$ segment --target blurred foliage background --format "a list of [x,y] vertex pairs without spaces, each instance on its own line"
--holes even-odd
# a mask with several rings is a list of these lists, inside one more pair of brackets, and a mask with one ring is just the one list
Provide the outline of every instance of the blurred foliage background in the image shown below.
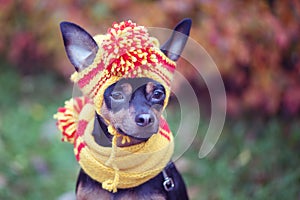
[[[296,0],[281,1],[277,0],[260,1],[196,0],[163,1],[145,0],[141,1],[131,0],[61,0],[42,1],[36,0],[0,0],[0,92],[0,199],[72,199],[78,168],[73,155],[71,146],[61,142],[52,117],[58,106],[63,105],[63,101],[72,96],[72,86],[67,78],[74,71],[66,56],[58,26],[61,21],[72,21],[82,26],[92,34],[103,33],[115,21],[129,19],[146,26],[171,28],[184,17],[190,17],[193,21],[191,37],[204,47],[216,63],[222,75],[227,95],[227,118],[223,132],[212,153],[204,159],[198,159],[197,155],[202,140],[201,133],[205,132],[208,120],[203,120],[199,128],[199,136],[184,155],[177,163],[184,176],[192,199],[300,199],[300,159],[299,155],[300,139],[300,2]],[[209,100],[205,85],[201,83],[190,69],[184,67],[179,70],[189,79],[204,107]]]

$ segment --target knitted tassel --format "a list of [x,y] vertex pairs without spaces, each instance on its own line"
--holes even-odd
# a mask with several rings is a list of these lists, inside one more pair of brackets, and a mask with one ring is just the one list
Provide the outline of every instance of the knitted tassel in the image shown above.
[[109,192],[113,192],[113,193],[117,192],[117,187],[119,183],[119,170],[118,168],[114,168],[115,172],[115,175],[113,180],[107,180],[102,183],[102,188],[109,191]]
[[54,119],[58,119],[56,124],[58,128],[62,133],[62,141],[71,142],[69,143],[74,143],[74,142],[76,131],[78,124],[78,120],[79,114],[86,103],[90,101],[91,100],[85,97],[75,97],[77,98],[72,98],[69,100],[65,101],[65,106],[63,107],[58,108],[58,112],[54,115]]

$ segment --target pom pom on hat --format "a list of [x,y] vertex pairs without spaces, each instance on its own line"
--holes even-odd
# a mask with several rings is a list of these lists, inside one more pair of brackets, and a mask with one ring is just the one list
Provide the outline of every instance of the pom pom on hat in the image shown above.
[[92,101],[86,97],[77,97],[71,99],[67,101],[65,101],[65,106],[63,107],[58,108],[58,112],[54,115],[54,119],[58,119],[56,124],[58,128],[62,133],[62,141],[66,141],[72,143],[73,143],[76,136],[76,132],[78,124],[78,120],[79,114],[82,109],[86,104],[86,103]]

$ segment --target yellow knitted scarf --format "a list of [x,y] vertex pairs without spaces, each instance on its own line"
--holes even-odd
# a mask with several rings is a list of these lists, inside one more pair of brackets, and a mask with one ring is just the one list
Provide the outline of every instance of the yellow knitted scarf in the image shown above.
[[62,131],[63,137],[63,141],[67,141],[74,144],[74,153],[77,160],[85,172],[93,179],[101,183],[103,188],[111,192],[116,192],[118,188],[130,188],[138,186],[159,174],[164,168],[170,160],[174,149],[173,137],[165,120],[162,118],[160,122],[160,127],[158,132],[152,136],[145,142],[135,145],[127,147],[116,147],[116,141],[117,137],[123,137],[110,125],[107,130],[113,135],[112,147],[103,147],[96,143],[92,133],[94,127],[95,113],[95,109],[91,100],[85,97],[77,97],[65,102],[65,107],[59,108],[57,114],[53,115],[57,122],[58,128]]

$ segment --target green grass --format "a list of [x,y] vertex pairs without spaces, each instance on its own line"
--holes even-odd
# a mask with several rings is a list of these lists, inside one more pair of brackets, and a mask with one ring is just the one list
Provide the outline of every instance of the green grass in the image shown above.
[[[2,65],[0,76],[0,111],[0,199],[56,199],[66,192],[74,190],[78,168],[71,145],[60,141],[60,136],[55,126],[55,121],[51,118],[58,106],[62,106],[65,99],[69,98],[72,93],[71,85],[61,80],[52,74],[48,74],[32,76],[21,76],[8,66]],[[184,176],[188,186],[191,198],[199,200],[238,199],[298,199],[300,195],[299,189],[300,181],[300,164],[299,149],[300,143],[299,118],[288,122],[274,118],[263,123],[259,121],[228,121],[217,144],[208,157],[201,159],[197,157],[201,141],[201,133],[205,132],[206,122],[201,123],[199,134],[189,149],[177,163]],[[176,120],[170,119],[172,127],[176,127]]]
[[[300,158],[298,152],[300,142],[298,126],[299,121],[295,121],[291,126],[298,131],[297,133],[291,133],[291,136],[284,134],[285,124],[275,119],[273,119],[263,125],[265,126],[258,132],[251,132],[253,127],[247,123],[239,122],[229,125],[228,124],[214,150],[209,156],[203,159],[197,159],[197,145],[192,146],[185,156],[190,163],[190,167],[186,170],[185,177],[190,187],[194,188],[194,199],[252,199],[298,199],[300,194],[299,190],[300,180]],[[294,138],[289,138],[293,135]]]
[[14,70],[5,68],[0,75],[0,86],[2,94],[0,98],[1,111],[0,118],[0,199],[54,199],[64,192],[74,189],[76,178],[74,175],[77,171],[76,163],[72,153],[72,145],[61,143],[59,133],[55,128],[55,122],[51,117],[56,110],[58,105],[62,105],[64,97],[72,93],[59,85],[59,81],[53,75],[42,75],[34,77],[20,77]]

